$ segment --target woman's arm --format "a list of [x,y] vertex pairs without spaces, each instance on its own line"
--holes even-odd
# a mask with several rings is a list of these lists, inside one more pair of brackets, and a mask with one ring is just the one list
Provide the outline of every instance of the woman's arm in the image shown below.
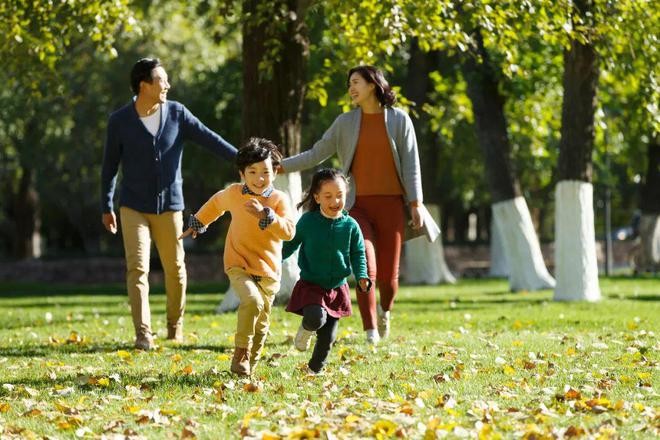
[[320,140],[315,143],[310,149],[296,155],[286,158],[282,162],[281,167],[283,172],[290,172],[299,171],[311,168],[319,164],[330,157],[337,152],[338,144],[340,120],[340,115],[333,123]]

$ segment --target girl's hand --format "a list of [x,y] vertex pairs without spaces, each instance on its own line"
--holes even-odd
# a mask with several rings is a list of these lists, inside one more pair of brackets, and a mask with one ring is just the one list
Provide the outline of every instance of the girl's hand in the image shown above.
[[367,294],[372,284],[370,279],[366,278],[365,278],[358,280],[358,285],[359,289],[361,292]]
[[179,240],[183,239],[188,236],[192,235],[192,238],[195,239],[197,235],[197,233],[194,229],[190,228],[189,228],[183,232],[178,238]]
[[424,224],[422,214],[423,205],[420,203],[418,204],[411,204],[410,209],[411,219],[409,223],[412,228],[416,230],[422,228]]
[[262,204],[256,199],[249,199],[244,205],[247,211],[254,216],[260,219],[264,217],[264,208]]

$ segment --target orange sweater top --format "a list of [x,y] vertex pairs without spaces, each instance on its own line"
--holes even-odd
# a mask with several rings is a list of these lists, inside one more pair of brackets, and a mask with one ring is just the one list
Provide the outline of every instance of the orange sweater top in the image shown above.
[[[225,271],[233,267],[239,267],[254,275],[268,277],[279,281],[281,277],[282,245],[284,241],[291,240],[295,234],[295,222],[292,210],[284,193],[278,190],[274,190],[269,197],[242,194],[243,184],[235,183],[213,195],[199,210],[194,216],[205,225],[211,223],[228,211],[231,215],[231,220],[226,239],[223,259]],[[250,198],[256,198],[264,206],[273,209],[275,220],[263,230],[259,228],[259,219],[248,212],[244,205]]]
[[383,113],[377,113],[371,114],[362,112],[360,130],[356,149],[351,166],[351,173],[355,182],[357,196],[366,195],[403,195],[403,190],[396,169],[388,136]]

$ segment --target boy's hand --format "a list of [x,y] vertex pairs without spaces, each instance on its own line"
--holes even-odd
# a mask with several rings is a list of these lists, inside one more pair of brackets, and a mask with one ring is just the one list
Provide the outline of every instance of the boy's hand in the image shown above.
[[197,235],[197,233],[193,228],[189,228],[183,232],[178,238],[179,240],[183,239],[188,236],[192,235],[192,238],[195,239]]
[[366,294],[369,290],[370,289],[372,284],[371,280],[367,278],[363,278],[358,281],[358,287],[361,292]]
[[260,219],[264,217],[265,213],[264,210],[264,206],[256,199],[249,199],[244,205],[247,211],[254,216]]

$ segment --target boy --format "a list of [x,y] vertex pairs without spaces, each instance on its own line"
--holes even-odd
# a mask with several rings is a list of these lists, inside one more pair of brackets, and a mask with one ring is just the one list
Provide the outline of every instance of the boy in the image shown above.
[[282,155],[271,141],[260,138],[252,138],[237,152],[236,161],[242,183],[233,184],[213,195],[190,220],[189,227],[179,238],[191,235],[195,238],[198,234],[206,231],[207,226],[228,211],[232,214],[225,244],[224,257],[224,267],[230,281],[240,300],[234,354],[231,364],[231,371],[242,376],[249,376],[254,370],[267,336],[272,302],[280,287],[282,250],[283,241],[291,240],[295,234],[295,220],[285,194],[272,186]]

